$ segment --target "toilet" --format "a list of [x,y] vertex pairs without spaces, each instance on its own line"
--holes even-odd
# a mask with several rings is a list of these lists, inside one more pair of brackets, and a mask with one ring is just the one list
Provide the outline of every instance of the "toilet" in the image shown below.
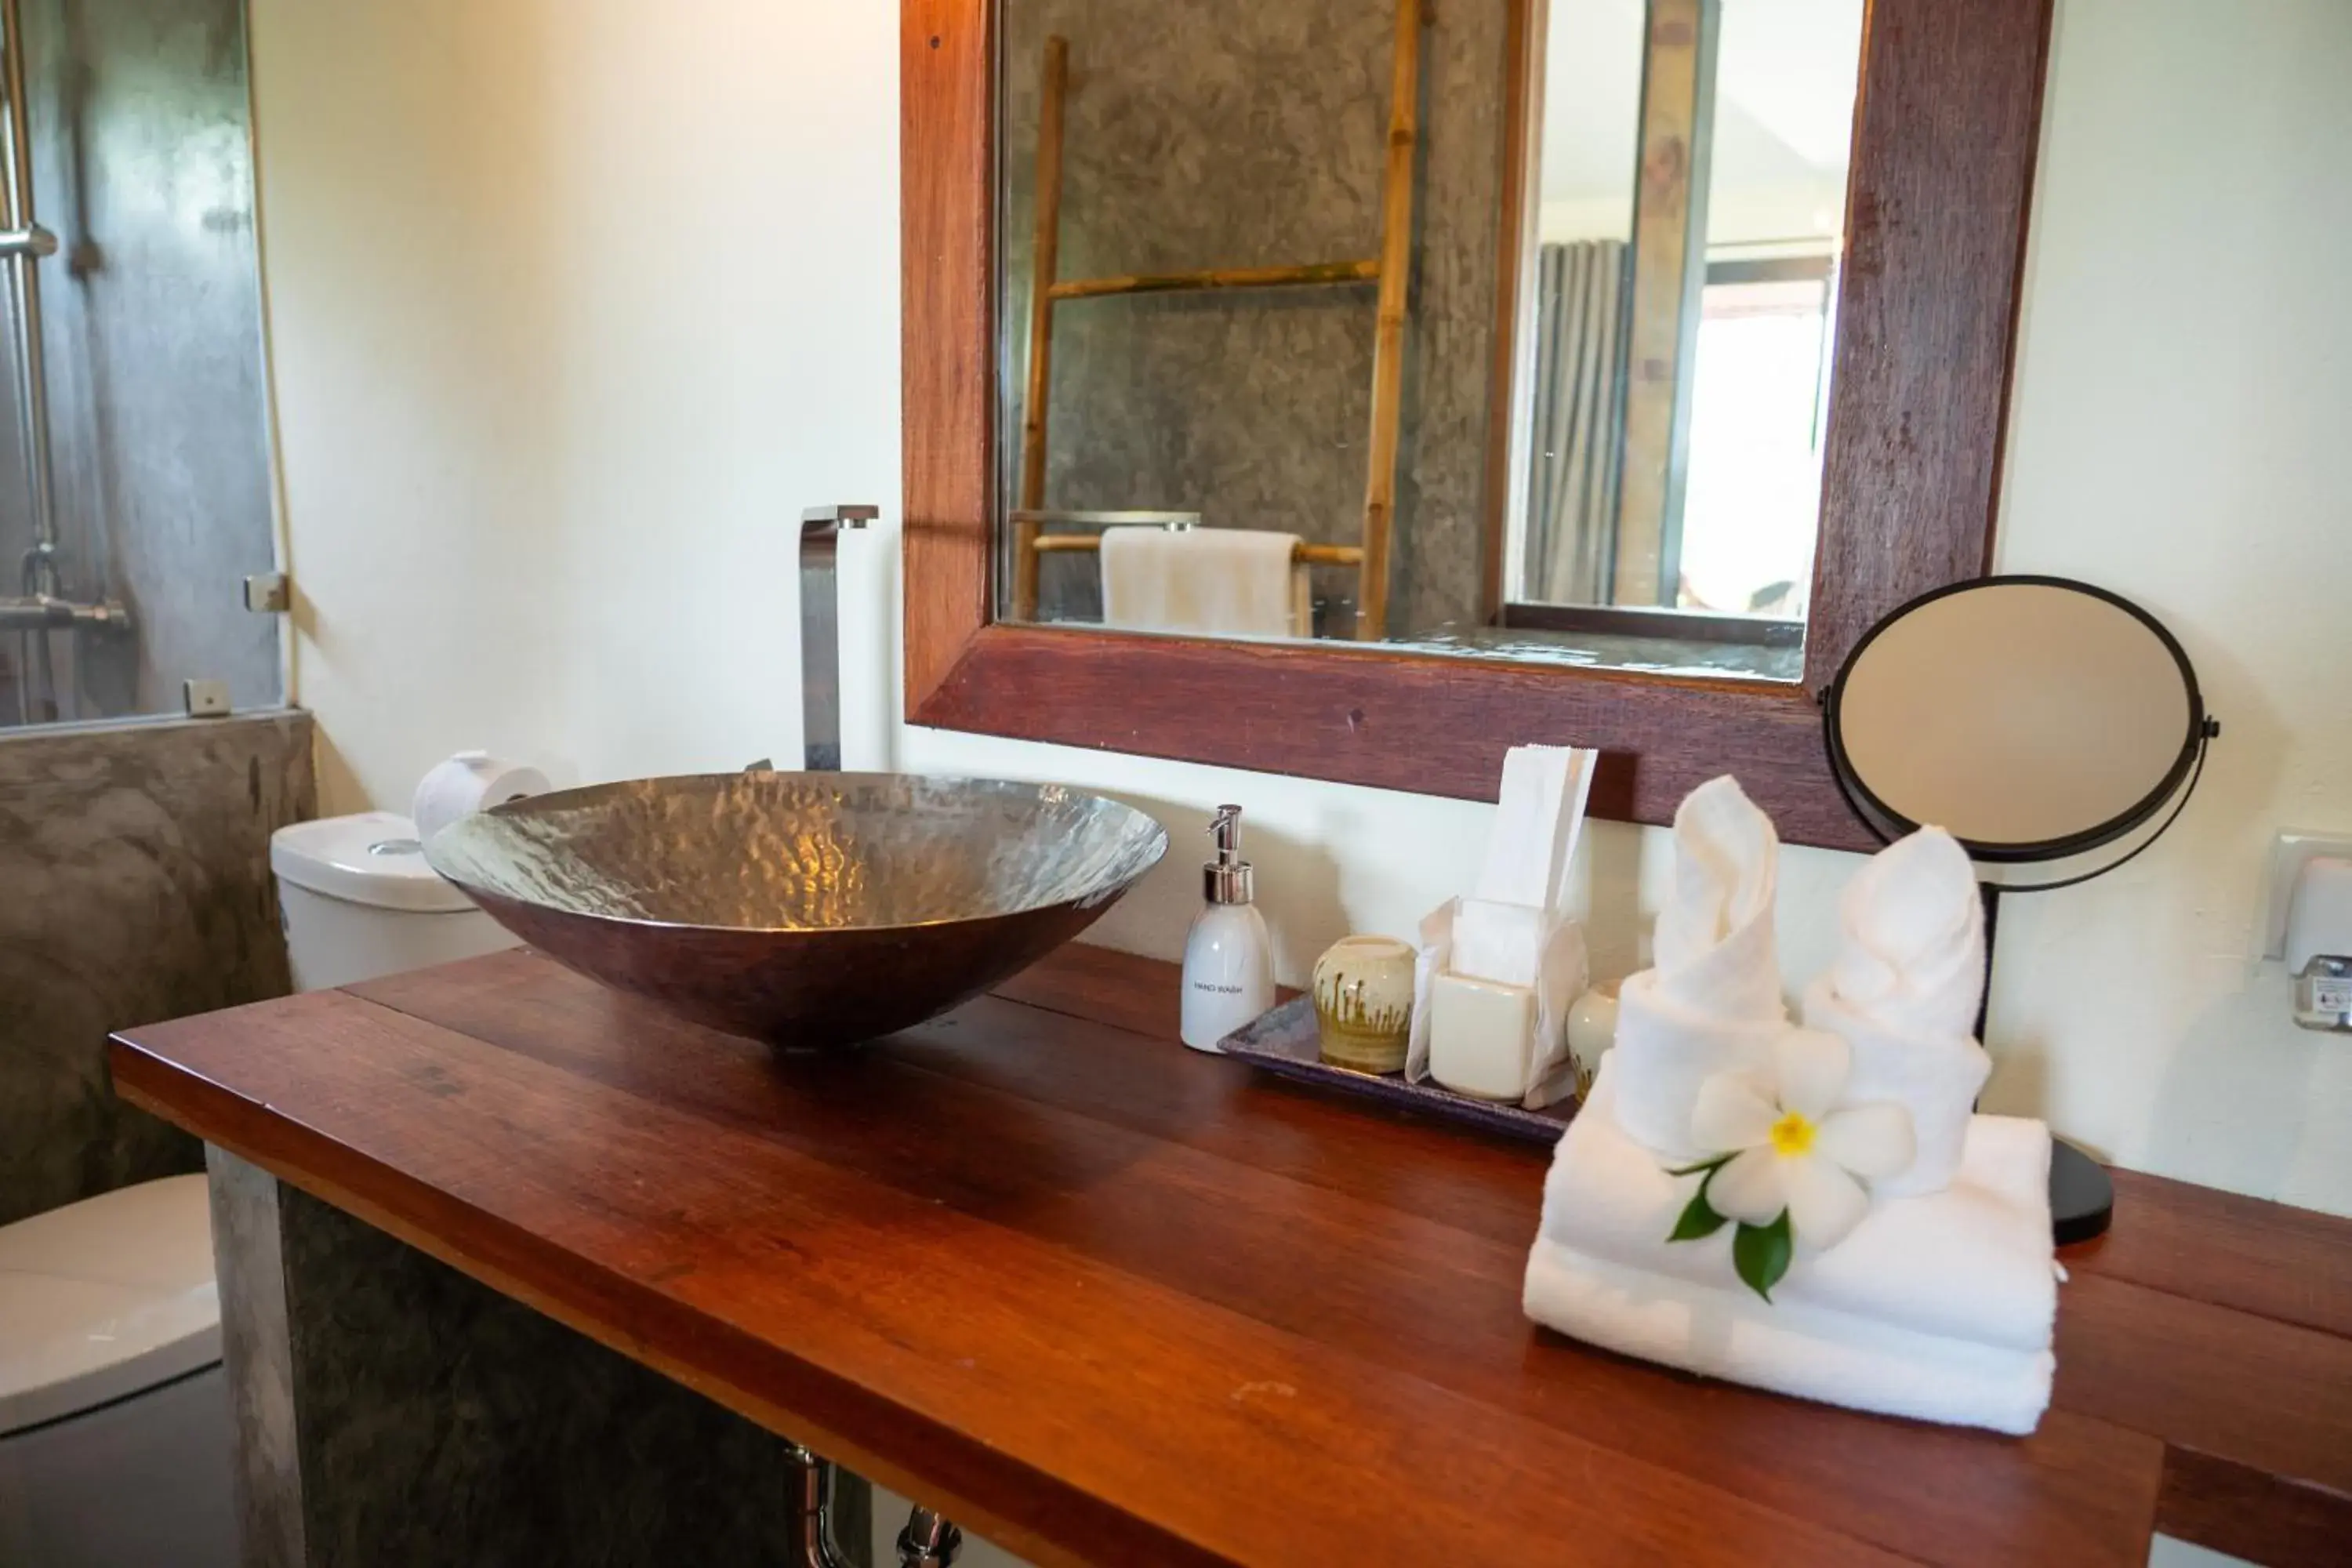
[[0,1226],[0,1563],[60,1568],[117,1568],[169,1563],[177,1568],[234,1568],[239,1545],[232,1486],[232,1431],[211,1247],[205,1176],[192,1173],[141,1184]]
[[[143,1183],[0,1226],[0,1565],[49,1568],[232,1568],[239,1557],[233,1486],[233,1442],[205,1175],[190,1174]],[[300,991],[334,986],[513,946],[516,941],[429,868],[407,817],[374,811],[290,826],[274,833],[269,852],[295,984]]]
[[517,945],[517,941],[426,864],[415,826],[407,817],[386,812],[368,812],[287,826],[272,834],[270,855],[296,990],[333,987]]

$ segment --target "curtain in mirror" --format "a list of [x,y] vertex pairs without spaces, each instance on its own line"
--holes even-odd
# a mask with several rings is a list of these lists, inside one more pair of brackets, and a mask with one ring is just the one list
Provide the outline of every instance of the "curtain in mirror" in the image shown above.
[[1549,603],[1599,604],[1610,602],[1622,453],[1622,387],[1626,342],[1623,298],[1628,246],[1620,240],[1592,240],[1540,247],[1537,285],[1537,331],[1527,576],[1534,599]]

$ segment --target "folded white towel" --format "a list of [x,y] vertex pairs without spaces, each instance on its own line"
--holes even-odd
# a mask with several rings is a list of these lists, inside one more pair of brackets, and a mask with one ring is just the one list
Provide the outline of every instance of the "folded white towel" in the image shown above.
[[2026,1352],[1919,1334],[1825,1310],[1762,1302],[1739,1286],[1707,1289],[1601,1260],[1545,1238],[1537,1242],[1525,1284],[1524,1306],[1530,1318],[1600,1348],[1787,1394],[1860,1410],[2022,1436],[2033,1432],[2049,1400],[2055,1359],[2050,1351]]
[[1666,1241],[1698,1178],[1673,1176],[1619,1124],[1622,1047],[1605,1058],[1592,1093],[1560,1142],[1547,1183],[1542,1226],[1528,1275],[1526,1308],[1531,1318],[1591,1343],[1687,1369],[1853,1407],[2019,1432],[2031,1430],[2049,1397],[2055,1300],[2047,1190],[2049,1138],[2039,1121],[1978,1116],[1968,1130],[1962,1172],[1941,1194],[1896,1201],[1879,1196],[1852,1233],[1827,1252],[1800,1254],[1766,1304],[1736,1277],[1730,1226],[1698,1241]]
[[1886,1102],[1901,1105],[1909,1113],[1916,1153],[1911,1166],[1874,1184],[1874,1192],[1888,1197],[1910,1197],[1940,1192],[1958,1173],[1973,1125],[1986,1119],[1974,1116],[1974,1103],[1992,1068],[1990,1056],[1967,1035],[1922,1036],[1884,1026],[1870,1013],[1846,1005],[1825,976],[1808,986],[1801,1002],[1805,1026],[1838,1034],[1847,1041],[1853,1056],[1844,1097],[1852,1103]]
[[[2047,1185],[2049,1135],[2042,1121],[1978,1115],[1969,1128],[1963,1172],[1942,1193],[1901,1201],[1874,1196],[1868,1213],[1837,1246],[1814,1255],[1803,1251],[1773,1294],[1773,1302],[1811,1303],[1915,1331],[2026,1349],[2047,1347],[2055,1309]],[[1672,1176],[1652,1152],[1632,1141],[1617,1120],[1622,1062],[1614,1050],[1604,1058],[1591,1094],[1560,1142],[1547,1182],[1542,1234],[1601,1258],[1699,1284],[1723,1284],[1746,1294],[1730,1261],[1731,1228],[1696,1241],[1665,1242],[1699,1178]]]
[[1825,977],[1839,1001],[1890,1030],[1929,1037],[1972,1035],[1984,987],[1986,965],[1982,894],[1968,853],[1943,829],[1927,826],[1875,854],[1850,881],[1841,899],[1842,945]]
[[1770,819],[1749,801],[1734,778],[1724,774],[1698,787],[1678,805],[1673,828],[1675,860],[1673,891],[1656,923],[1654,961],[1665,997],[1726,1017],[1779,1016],[1783,1011],[1772,916],[1777,888],[1778,837]]
[[1701,1083],[1723,1071],[1758,1068],[1771,1038],[1786,1026],[1773,923],[1778,841],[1772,824],[1727,775],[1706,784],[1685,799],[1675,816],[1675,887],[1656,922],[1654,968],[1631,976],[1622,986],[1616,1048],[1624,1127],[1638,1140],[1666,1155],[1696,1154],[1688,1122]]
[[1104,625],[1119,628],[1205,636],[1276,637],[1312,636],[1307,569],[1295,561],[1299,539],[1289,533],[1228,529],[1119,527],[1105,530],[1100,547]]
[[1873,858],[1851,881],[1841,901],[1842,945],[1828,971],[1807,987],[1801,1002],[1804,1023],[1844,1037],[1852,1048],[1852,1069],[1845,1093],[1851,1101],[1900,1103],[1910,1114],[1917,1152],[1914,1164],[1874,1189],[1885,1196],[1902,1197],[1937,1192],[1958,1172],[1977,1097],[1991,1069],[1990,1058],[1971,1036],[1984,985],[1985,952],[1981,894],[1969,857],[1948,834],[1932,826],[1910,835]]

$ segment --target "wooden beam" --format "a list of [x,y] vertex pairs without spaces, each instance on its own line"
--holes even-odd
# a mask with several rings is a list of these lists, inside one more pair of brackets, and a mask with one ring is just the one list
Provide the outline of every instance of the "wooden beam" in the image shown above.
[[1536,287],[1540,266],[1540,201],[1535,185],[1540,169],[1546,42],[1549,37],[1549,0],[1510,0],[1506,38],[1502,244],[1498,247],[1495,341],[1489,390],[1478,618],[1482,625],[1503,626],[1510,600],[1527,597],[1525,530],[1528,517],[1535,374],[1537,363]]
[[[1046,38],[1041,69],[1039,123],[1035,166],[1029,344],[1018,508],[1032,511],[1043,507],[1050,398],[1053,317],[1058,255],[1059,210],[1062,192],[1062,149],[1067,76],[1068,40],[1056,34]],[[1032,546],[1037,535],[1035,522],[1014,521],[1013,618],[1034,620],[1038,602],[1038,555]]]
[[1297,265],[1204,270],[1166,274],[1129,275],[1056,281],[1049,291],[1052,300],[1061,300],[1129,294],[1332,284],[1372,280],[1381,276],[1381,263],[1374,258]]
[[1391,543],[1402,417],[1403,338],[1409,300],[1413,210],[1413,171],[1417,144],[1420,35],[1424,16],[1421,0],[1398,0],[1382,209],[1382,234],[1372,383],[1370,447],[1362,542],[1363,551],[1355,628],[1358,640],[1377,641],[1386,637]]
[[1696,341],[1704,283],[1707,186],[1718,0],[1649,0],[1636,199],[1623,430],[1623,465],[1615,545],[1612,602],[1622,605],[1673,605],[1677,600],[1680,525]]

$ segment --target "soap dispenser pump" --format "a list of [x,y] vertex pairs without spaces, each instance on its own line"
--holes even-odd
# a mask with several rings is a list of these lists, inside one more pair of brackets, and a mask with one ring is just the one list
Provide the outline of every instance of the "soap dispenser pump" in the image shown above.
[[1228,804],[1218,808],[1210,828],[1217,854],[1203,868],[1204,907],[1189,929],[1182,968],[1181,1036],[1185,1045],[1206,1051],[1217,1051],[1219,1041],[1272,1008],[1275,997],[1270,937],[1265,922],[1254,902],[1254,868],[1240,856],[1240,806]]

